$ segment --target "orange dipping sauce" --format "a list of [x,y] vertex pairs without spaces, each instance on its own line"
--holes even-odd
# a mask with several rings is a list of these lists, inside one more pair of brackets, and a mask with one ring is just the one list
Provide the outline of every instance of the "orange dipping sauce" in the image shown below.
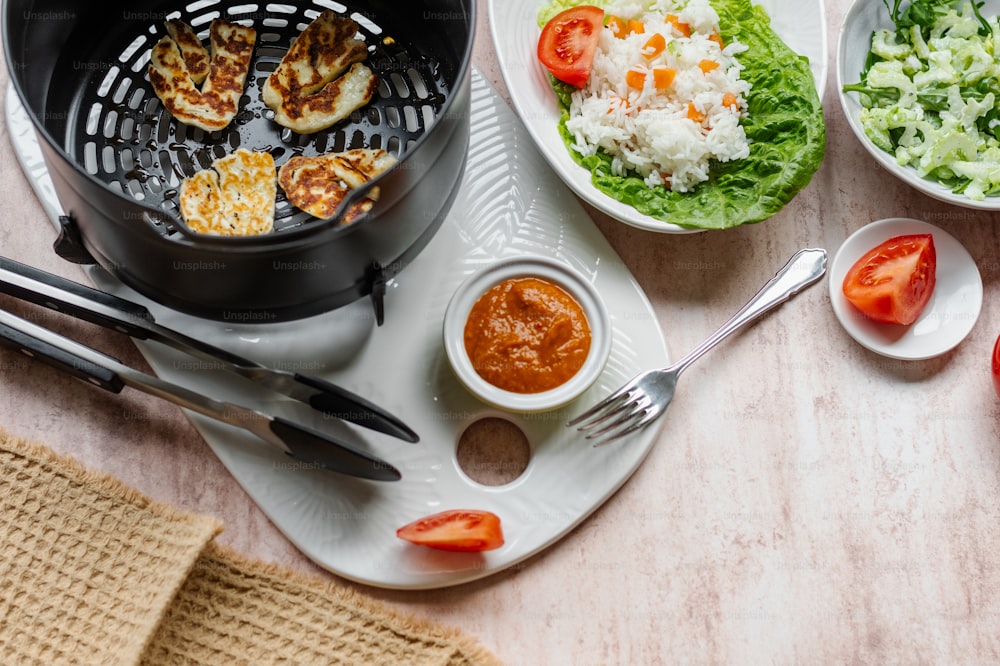
[[499,388],[516,393],[537,393],[556,388],[572,378],[583,366],[591,347],[591,331],[585,312],[578,302],[561,287],[541,279],[528,277],[505,280],[487,290],[473,305],[464,327],[464,342],[466,351],[476,372],[489,383]]

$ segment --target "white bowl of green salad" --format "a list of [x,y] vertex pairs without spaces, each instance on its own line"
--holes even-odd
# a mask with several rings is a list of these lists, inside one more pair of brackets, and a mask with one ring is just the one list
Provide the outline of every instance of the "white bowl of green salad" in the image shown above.
[[916,189],[936,199],[964,207],[1000,211],[1000,52],[993,53],[994,34],[1000,38],[1000,0],[990,0],[978,6],[967,0],[856,0],[846,15],[839,35],[836,74],[841,104],[852,130],[870,154],[887,170]]

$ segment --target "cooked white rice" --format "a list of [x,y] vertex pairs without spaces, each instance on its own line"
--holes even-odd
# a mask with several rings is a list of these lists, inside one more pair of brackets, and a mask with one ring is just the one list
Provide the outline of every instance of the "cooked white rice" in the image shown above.
[[[624,175],[628,171],[639,173],[650,187],[664,186],[685,193],[708,178],[710,160],[728,161],[749,156],[749,143],[739,121],[746,112],[745,96],[750,84],[740,79],[741,67],[735,56],[747,48],[734,40],[722,48],[708,37],[718,30],[718,16],[707,0],[658,0],[654,2],[625,2],[609,7],[606,13],[626,19],[642,20],[646,32],[617,39],[606,26],[601,35],[587,86],[573,94],[567,127],[575,138],[572,148],[587,157],[601,149],[612,157],[613,175]],[[626,71],[637,66],[651,72],[654,67],[669,67],[678,71],[672,84],[664,90],[655,90],[651,74],[640,91],[626,84]],[[663,35],[668,46],[654,58],[647,58],[641,51],[655,31]],[[665,20],[666,14],[673,14],[692,28],[690,37],[679,36]],[[703,60],[713,60],[721,66],[705,74],[698,65]],[[706,118],[700,123],[688,117],[689,102]],[[724,106],[722,100],[726,92],[736,94],[736,108]]]

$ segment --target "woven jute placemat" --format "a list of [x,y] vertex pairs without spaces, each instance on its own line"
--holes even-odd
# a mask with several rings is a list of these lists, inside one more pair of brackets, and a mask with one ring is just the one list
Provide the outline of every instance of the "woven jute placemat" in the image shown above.
[[223,526],[216,520],[154,501],[106,474],[96,473],[38,443],[25,442],[0,430],[0,653],[4,664],[196,665],[425,664],[460,665],[499,664],[498,660],[469,636],[431,622],[405,615],[336,582],[251,559],[213,542]]

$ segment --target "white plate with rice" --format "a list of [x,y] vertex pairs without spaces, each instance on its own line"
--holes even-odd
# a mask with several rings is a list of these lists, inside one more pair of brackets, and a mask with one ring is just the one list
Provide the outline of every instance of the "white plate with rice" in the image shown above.
[[[548,72],[535,56],[540,29],[535,18],[545,0],[488,0],[493,41],[500,66],[512,103],[543,156],[562,179],[580,198],[604,213],[634,227],[661,233],[692,233],[700,230],[672,224],[641,213],[631,206],[617,201],[595,188],[591,182],[591,173],[575,162],[558,131],[560,106],[548,80]],[[827,40],[823,0],[761,0],[757,3],[769,14],[774,30],[792,50],[808,58],[820,100],[826,85],[827,69]],[[733,156],[738,154],[738,133],[731,136]],[[656,181],[654,165],[650,165],[651,175],[649,181]],[[693,163],[689,169],[696,174],[699,167]],[[592,127],[596,137],[602,128]]]

